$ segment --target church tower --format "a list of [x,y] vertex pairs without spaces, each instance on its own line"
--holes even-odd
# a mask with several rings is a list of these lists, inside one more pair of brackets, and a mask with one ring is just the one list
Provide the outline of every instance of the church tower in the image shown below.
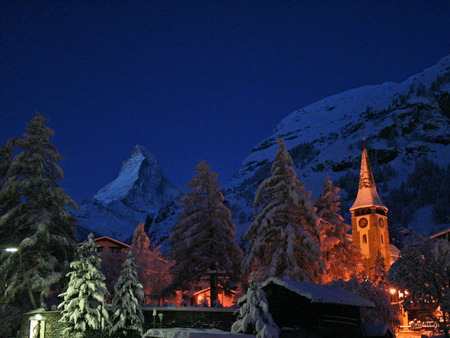
[[361,163],[360,175],[358,193],[355,201],[350,209],[352,221],[352,232],[353,242],[355,246],[359,247],[363,256],[363,264],[365,269],[368,274],[373,266],[378,251],[380,251],[385,261],[387,271],[390,266],[390,250],[387,214],[388,210],[381,200],[378,194],[372,172],[366,147],[364,141]]

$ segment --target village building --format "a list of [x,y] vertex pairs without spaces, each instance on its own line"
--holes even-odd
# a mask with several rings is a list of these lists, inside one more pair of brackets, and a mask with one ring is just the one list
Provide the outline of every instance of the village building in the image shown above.
[[375,306],[372,302],[351,292],[338,287],[290,280],[276,277],[271,277],[261,285],[266,294],[272,316],[277,325],[281,328],[290,328],[289,330],[283,329],[283,336],[290,337],[363,337],[360,313],[360,308],[366,307],[371,308]]
[[[105,252],[118,253],[122,253],[131,248],[130,246],[117,240],[111,238],[106,236],[105,236],[94,239],[95,243],[100,246],[97,248],[97,252]],[[80,246],[84,243],[79,243]]]

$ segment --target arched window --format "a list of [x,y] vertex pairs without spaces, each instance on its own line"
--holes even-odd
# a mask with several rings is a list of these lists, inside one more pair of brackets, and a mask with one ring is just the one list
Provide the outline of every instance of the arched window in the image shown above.
[[364,244],[367,244],[367,236],[365,233],[362,238],[362,240]]
[[384,243],[384,238],[382,234],[381,237],[381,243]]

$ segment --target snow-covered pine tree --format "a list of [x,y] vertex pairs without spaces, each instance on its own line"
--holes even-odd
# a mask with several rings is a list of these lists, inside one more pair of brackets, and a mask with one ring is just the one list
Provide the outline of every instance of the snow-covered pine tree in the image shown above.
[[141,337],[143,333],[143,327],[144,319],[141,306],[145,300],[142,284],[139,283],[137,269],[132,252],[128,251],[128,257],[123,264],[123,269],[118,281],[115,286],[115,294],[112,303],[112,312],[111,319],[112,327],[111,332],[116,333],[121,337],[125,336],[129,337],[132,336]]
[[362,323],[367,322],[377,324],[386,324],[393,327],[399,324],[397,317],[397,312],[391,304],[389,300],[389,296],[385,287],[383,286],[376,286],[363,272],[356,276],[353,276],[350,280],[346,281],[342,279],[330,281],[330,285],[340,287],[369,300],[373,302],[375,306],[374,308],[361,308],[360,310]]
[[244,239],[249,242],[246,255],[243,262],[243,274],[247,276],[254,270],[260,270],[263,280],[273,276],[302,281],[318,282],[325,266],[321,258],[320,243],[320,234],[314,208],[310,202],[310,193],[306,193],[303,185],[299,181],[290,156],[286,148],[284,140],[280,138],[277,142],[279,146],[274,163],[271,168],[271,176],[263,181],[259,187],[253,205],[257,214],[254,220],[245,234]]
[[105,304],[106,292],[105,278],[100,269],[101,262],[96,253],[96,249],[98,246],[94,241],[93,234],[90,234],[87,241],[79,247],[79,258],[70,264],[72,271],[67,274],[70,279],[66,292],[60,294],[59,296],[65,299],[58,307],[61,311],[62,316],[60,321],[66,325],[66,329],[62,333],[63,336],[71,336],[82,337],[89,334],[94,335],[96,331],[104,331],[109,329],[109,315]]
[[[429,239],[417,238],[414,242],[407,245],[402,249],[400,257],[391,267],[389,271],[388,280],[397,287],[403,290],[408,290],[408,293],[403,302],[405,310],[414,305],[418,306],[432,318],[445,333],[446,337],[450,337],[450,242],[446,239]],[[442,318],[437,318],[429,305],[433,303],[442,310]]]
[[376,256],[373,267],[371,269],[370,273],[370,277],[374,284],[374,285],[387,287],[388,282],[387,281],[387,271],[385,263],[385,260],[382,255],[380,250],[378,250]]
[[351,240],[347,238],[346,233],[351,230],[351,226],[344,223],[343,217],[338,214],[341,196],[337,194],[341,189],[336,187],[327,176],[323,184],[321,194],[314,202],[319,220],[319,227],[321,235],[321,244],[322,258],[326,265],[326,271],[322,277],[322,283],[326,284],[335,279],[342,279],[347,280],[361,272],[363,268],[361,262],[361,254],[358,248],[354,246]]
[[255,273],[252,273],[252,277],[246,294],[243,298],[242,305],[239,311],[238,317],[236,321],[232,326],[231,331],[234,333],[241,333],[256,334],[256,337],[261,338],[274,338],[279,336],[279,329],[272,317],[269,311],[269,305],[265,293],[262,289],[261,285]]
[[13,157],[6,173],[2,172],[2,182],[0,192],[1,213],[0,218],[0,244],[14,246],[19,249],[17,253],[3,257],[4,261],[0,268],[0,284],[8,286],[0,289],[0,302],[6,304],[25,300],[24,295],[28,295],[29,303],[32,308],[37,308],[36,297],[38,295],[41,305],[50,294],[50,291],[58,288],[58,284],[69,269],[69,262],[73,260],[76,251],[75,218],[67,211],[67,207],[77,208],[76,204],[64,191],[59,185],[57,181],[63,178],[63,172],[57,163],[63,158],[49,140],[55,133],[45,125],[46,118],[38,113],[29,123],[23,139],[16,139],[16,145],[22,150]]
[[203,277],[209,276],[211,291],[211,306],[213,306],[218,294],[218,283],[227,288],[228,282],[238,280],[239,273],[242,256],[242,251],[235,241],[235,226],[231,219],[231,212],[223,203],[224,197],[220,191],[217,179],[218,174],[210,171],[211,166],[201,161],[195,169],[197,173],[186,187],[192,190],[180,202],[184,207],[179,217],[179,222],[174,226],[169,240],[172,245],[170,252],[174,261],[171,271],[174,278],[170,289],[186,288],[189,284],[198,282]]
[[[13,159],[14,150],[19,139],[16,137],[8,140],[4,146],[0,147],[0,217],[3,216],[15,207],[20,204],[20,191],[17,189],[7,189],[6,182],[8,182],[8,172],[12,163]],[[5,240],[10,233],[14,231],[14,225],[9,223],[4,223],[0,228],[0,242],[2,246],[10,245],[15,243],[9,243]]]

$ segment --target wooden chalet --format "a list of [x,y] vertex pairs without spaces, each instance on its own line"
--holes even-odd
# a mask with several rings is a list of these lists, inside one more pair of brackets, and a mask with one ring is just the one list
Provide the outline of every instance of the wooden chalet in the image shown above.
[[305,282],[294,281],[276,277],[271,277],[263,283],[262,287],[266,294],[272,316],[278,326],[283,329],[282,337],[297,337],[301,336],[310,337],[363,337],[360,315],[360,307],[375,307],[372,302],[341,288]]
[[[130,249],[130,246],[126,244],[106,236],[105,236],[94,239],[95,243],[99,245],[99,249],[98,247],[97,249],[98,252],[108,251],[114,253],[120,253],[124,252],[129,249]],[[80,243],[77,245],[81,245],[84,243]]]

